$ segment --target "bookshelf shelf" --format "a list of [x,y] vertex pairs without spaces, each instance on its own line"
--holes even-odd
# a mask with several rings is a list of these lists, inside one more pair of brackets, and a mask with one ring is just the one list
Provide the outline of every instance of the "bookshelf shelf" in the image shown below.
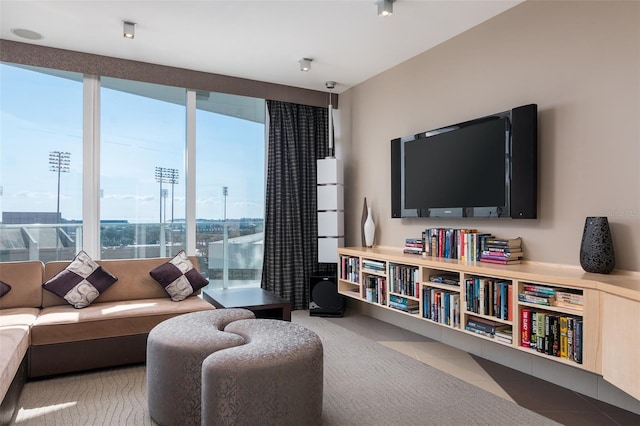
[[[367,302],[363,286],[369,275],[386,280],[388,298],[377,306],[414,317],[418,320],[453,329],[472,336],[520,351],[600,375],[636,398],[640,400],[640,381],[628,379],[635,373],[639,375],[640,346],[631,339],[617,338],[625,334],[620,324],[622,320],[640,335],[640,274],[633,272],[623,272],[606,275],[586,273],[577,267],[523,261],[519,264],[503,265],[417,255],[403,252],[402,248],[380,247],[369,248],[347,247],[338,249],[339,258],[347,260],[340,264],[338,291],[348,297]],[[552,326],[571,319],[580,332],[581,359],[577,362],[564,353],[559,345],[565,329],[549,334],[545,328],[545,338],[553,338],[557,348],[548,354],[522,344],[522,335],[533,325],[523,318],[523,312],[539,314],[546,322],[548,317]],[[391,302],[399,300],[411,306],[413,314],[391,307]],[[379,265],[374,269],[360,269],[354,274],[353,265],[362,265],[366,261]],[[467,331],[470,321],[477,327],[488,327],[489,332]],[[482,287],[488,297],[479,308],[479,290]],[[543,297],[552,295],[553,299],[531,302],[533,297]]]

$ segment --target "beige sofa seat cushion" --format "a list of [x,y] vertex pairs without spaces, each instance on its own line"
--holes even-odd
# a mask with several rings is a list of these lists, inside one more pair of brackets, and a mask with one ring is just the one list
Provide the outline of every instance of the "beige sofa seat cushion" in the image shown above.
[[5,309],[23,307],[36,308],[41,306],[42,302],[42,289],[44,265],[42,261],[22,261],[18,262],[0,262],[0,280],[10,285],[13,288],[7,294],[0,298],[0,309]]
[[[93,303],[101,303],[159,298],[169,300],[168,293],[148,274],[151,270],[169,261],[172,258],[156,258],[111,260],[98,260],[97,263],[110,273],[118,278],[116,282],[102,293]],[[44,281],[49,280],[69,265],[70,261],[53,261],[45,263],[44,272]],[[58,305],[69,305],[65,300],[49,291],[44,290],[42,296],[42,306],[46,308]],[[197,269],[198,263],[197,257],[191,256],[189,258]]]
[[9,326],[20,325],[24,325],[29,326],[33,324],[39,314],[40,310],[36,308],[14,308],[10,309],[4,309],[0,310],[0,327]]
[[67,304],[47,307],[43,309],[33,325],[31,332],[31,344],[35,346],[114,337],[147,334],[155,326],[166,319],[189,312],[208,310],[214,307],[196,295],[179,302],[175,302],[168,298],[165,293],[164,297],[160,298],[94,303],[84,309],[76,309]]
[[0,401],[3,400],[27,351],[29,344],[29,325],[8,325],[0,327]]

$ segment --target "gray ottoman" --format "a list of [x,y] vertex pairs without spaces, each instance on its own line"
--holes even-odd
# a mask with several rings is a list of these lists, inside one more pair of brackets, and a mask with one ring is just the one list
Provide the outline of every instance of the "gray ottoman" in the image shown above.
[[217,351],[245,344],[244,338],[237,334],[221,331],[226,326],[236,320],[256,318],[251,311],[243,309],[217,309],[180,315],[162,322],[150,331],[147,343],[147,393],[149,412],[153,420],[160,425],[166,426],[175,425],[201,425],[201,371],[203,359]]
[[214,352],[204,360],[202,368],[202,425],[320,425],[322,415],[323,383],[323,349],[319,336],[304,327],[284,321],[264,319],[234,321],[225,327],[225,331],[242,337],[246,344]]

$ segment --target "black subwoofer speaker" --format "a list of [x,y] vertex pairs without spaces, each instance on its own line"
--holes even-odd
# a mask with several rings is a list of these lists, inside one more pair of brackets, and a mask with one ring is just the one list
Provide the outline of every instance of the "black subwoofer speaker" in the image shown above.
[[309,312],[311,316],[343,317],[344,313],[344,297],[338,293],[337,281],[334,276],[320,275],[310,276],[309,289],[310,300],[309,305]]

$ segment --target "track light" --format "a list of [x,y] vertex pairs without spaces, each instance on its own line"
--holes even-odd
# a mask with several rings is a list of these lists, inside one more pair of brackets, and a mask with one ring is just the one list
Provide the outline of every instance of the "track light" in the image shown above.
[[131,39],[135,38],[135,23],[125,21],[124,23],[123,21],[123,34],[124,38]]
[[302,58],[299,62],[300,66],[300,70],[305,72],[309,71],[311,67],[311,63],[312,59],[306,58]]
[[389,16],[393,14],[393,2],[396,0],[379,0],[377,1],[378,11],[378,16],[380,16],[384,17]]

